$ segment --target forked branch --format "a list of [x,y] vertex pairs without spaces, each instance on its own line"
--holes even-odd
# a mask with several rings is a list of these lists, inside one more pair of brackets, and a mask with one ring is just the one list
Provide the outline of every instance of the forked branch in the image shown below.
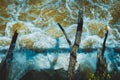
[[80,42],[81,42],[81,38],[83,25],[83,11],[81,10],[79,11],[78,20],[78,24],[77,28],[76,35],[75,39],[74,44],[71,49],[70,56],[70,58],[68,70],[68,79],[71,80],[76,80],[75,76],[76,78],[75,74],[75,70],[76,60],[76,54],[78,50]]
[[67,41],[69,45],[71,50],[70,51],[70,59],[68,69],[68,79],[71,80],[76,80],[75,77],[75,72],[76,58],[76,54],[78,50],[80,42],[81,42],[81,38],[83,23],[83,12],[84,11],[80,10],[78,16],[78,24],[75,37],[74,45],[72,45],[70,40],[69,40],[65,31],[59,23],[58,24],[63,33],[64,34]]

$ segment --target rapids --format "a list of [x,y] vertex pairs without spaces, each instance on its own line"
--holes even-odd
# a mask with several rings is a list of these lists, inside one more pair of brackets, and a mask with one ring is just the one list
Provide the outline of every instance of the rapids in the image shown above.
[[[119,17],[120,11],[120,1],[118,0],[0,0],[0,62],[5,56],[6,50],[9,48],[11,40],[13,34],[16,30],[19,34],[16,45],[16,50],[14,50],[14,58],[12,62],[11,71],[10,70],[9,80],[18,80],[25,74],[27,70],[33,70],[31,69],[38,70],[51,69],[56,70],[62,68],[65,70],[69,69],[68,68],[69,58],[69,46],[62,32],[59,28],[57,24],[58,23],[60,23],[63,27],[68,35],[68,36],[72,43],[74,42],[75,37],[75,33],[77,25],[77,19],[78,11],[82,8],[83,8],[83,12],[84,20],[82,38],[80,45],[80,49],[90,48],[94,48],[95,50],[89,52],[83,51],[78,51],[77,56],[77,60],[76,69],[78,68],[80,63],[81,70],[83,70],[87,68],[91,70],[91,71],[95,71],[96,67],[96,58],[97,48],[103,47],[102,46],[102,45],[106,31],[109,30],[108,38],[106,43],[107,49],[105,52],[105,56],[107,60],[107,65],[108,71],[112,71],[114,66],[116,67],[119,72],[120,70],[120,51],[115,51],[114,48],[120,49],[120,15]],[[67,49],[64,51],[50,51],[50,49],[58,49],[60,48]],[[47,50],[42,52],[39,50],[43,50],[45,49]],[[111,64],[114,63],[116,64]]]

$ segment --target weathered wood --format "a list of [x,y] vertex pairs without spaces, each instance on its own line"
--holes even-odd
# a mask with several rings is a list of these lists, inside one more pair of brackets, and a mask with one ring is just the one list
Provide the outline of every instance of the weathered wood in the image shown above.
[[81,37],[83,24],[83,15],[82,11],[79,11],[78,20],[78,24],[77,28],[76,35],[73,47],[70,40],[69,40],[65,31],[59,23],[58,24],[60,28],[64,34],[67,41],[70,47],[70,59],[68,69],[68,79],[71,80],[76,80],[75,77],[75,70],[76,58],[76,54],[79,48],[79,45],[81,41]]
[[15,47],[15,45],[17,38],[18,34],[17,31],[15,31],[14,36],[13,35],[12,40],[8,51],[6,57],[2,60],[0,70],[0,80],[8,80],[7,77],[8,79],[9,68],[11,64],[10,64],[13,58],[13,51]]
[[105,35],[105,37],[102,48],[102,56],[104,56],[105,48],[106,50],[106,46],[105,43],[106,45],[106,41],[108,34],[108,30]]
[[65,31],[60,24],[61,23],[57,23],[60,28],[65,36],[66,39],[71,49],[72,45],[71,42],[68,37]]
[[74,45],[72,47],[70,53],[70,59],[68,69],[68,79],[71,80],[76,80],[75,76],[76,78],[75,73],[76,57],[76,54],[79,48],[79,45],[81,41],[82,30],[83,24],[83,11],[79,11],[78,20],[78,24],[76,34]]
[[[104,80],[102,79],[106,80],[107,76],[107,68],[106,57],[105,59],[104,54],[106,47],[106,45],[105,45],[108,34],[108,30],[105,35],[105,38],[103,43],[102,50],[98,49],[97,58],[96,71],[95,73],[96,77],[99,76],[100,80]],[[101,53],[101,51],[102,51],[102,52]],[[100,78],[100,76],[101,76],[101,77]]]
[[68,79],[71,80],[76,80],[75,77],[75,70],[76,58],[76,54],[79,48],[79,45],[81,41],[81,37],[83,24],[83,11],[81,11],[83,10],[79,11],[78,20],[78,24],[75,38],[74,44],[73,47],[70,40],[69,40],[65,31],[59,23],[58,24],[60,28],[64,34],[67,41],[70,47],[70,59],[68,69]]
[[102,50],[98,49],[97,58],[96,70],[95,74],[98,75],[103,74],[107,69],[106,59],[102,56],[101,51]]

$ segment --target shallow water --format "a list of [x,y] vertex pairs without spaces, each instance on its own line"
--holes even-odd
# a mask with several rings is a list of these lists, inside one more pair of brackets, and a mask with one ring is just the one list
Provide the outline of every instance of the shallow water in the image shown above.
[[[40,71],[46,69],[44,70],[48,69],[53,70],[57,70],[62,68],[63,70],[67,71],[69,62],[69,50],[64,51],[57,49],[60,51],[54,50],[54,52],[52,52],[52,49],[47,51],[46,50],[46,54],[42,52],[36,52],[31,50],[25,49],[21,50],[17,50],[13,52],[14,54],[14,55],[13,59],[10,73],[9,78],[9,80],[18,80],[23,76],[24,76],[25,73],[30,70],[35,70]],[[81,70],[84,71],[86,68],[94,72],[96,69],[96,59],[97,55],[96,57],[97,50],[94,50],[90,52],[89,50],[89,52],[85,51],[81,51],[82,49],[80,51],[80,53],[77,53],[77,56],[76,71],[79,66],[80,63]],[[105,55],[107,62],[107,67],[109,72],[113,71],[113,67],[116,67],[119,73],[120,69],[120,52],[114,52],[113,49],[107,49],[105,53]],[[1,58],[4,58],[5,57],[4,54],[1,53]],[[113,66],[111,66],[112,64]]]
[[83,70],[86,68],[88,68],[95,72],[96,66],[96,58],[97,48],[101,48],[104,38],[106,31],[109,30],[108,37],[106,43],[107,49],[105,53],[105,56],[107,60],[107,67],[109,72],[113,71],[113,67],[117,67],[118,73],[120,70],[120,18],[119,13],[120,15],[120,1],[118,0],[63,0],[26,0],[9,0],[11,1],[5,0],[1,0],[0,3],[0,62],[5,56],[6,50],[8,50],[14,31],[17,31],[19,33],[16,45],[16,50],[12,53],[14,53],[14,58],[12,62],[13,66],[12,64],[10,75],[10,80],[19,80],[21,76],[23,76],[27,70],[36,69],[34,70],[52,69],[54,70],[62,68],[67,71],[69,60],[69,54],[70,50],[66,40],[62,32],[59,28],[57,24],[58,23],[60,23],[63,27],[72,43],[74,42],[76,29],[77,26],[78,12],[82,7],[83,11],[83,20],[84,20],[82,36],[80,46],[80,48],[77,55],[77,60],[76,69],[78,68],[79,64],[83,67],[80,68]]

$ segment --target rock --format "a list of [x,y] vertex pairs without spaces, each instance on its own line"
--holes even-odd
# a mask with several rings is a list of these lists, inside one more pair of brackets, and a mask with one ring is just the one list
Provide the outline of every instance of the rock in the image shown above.
[[40,71],[32,70],[30,71],[29,71],[19,80],[66,80],[67,78],[67,72],[63,70],[44,70]]

